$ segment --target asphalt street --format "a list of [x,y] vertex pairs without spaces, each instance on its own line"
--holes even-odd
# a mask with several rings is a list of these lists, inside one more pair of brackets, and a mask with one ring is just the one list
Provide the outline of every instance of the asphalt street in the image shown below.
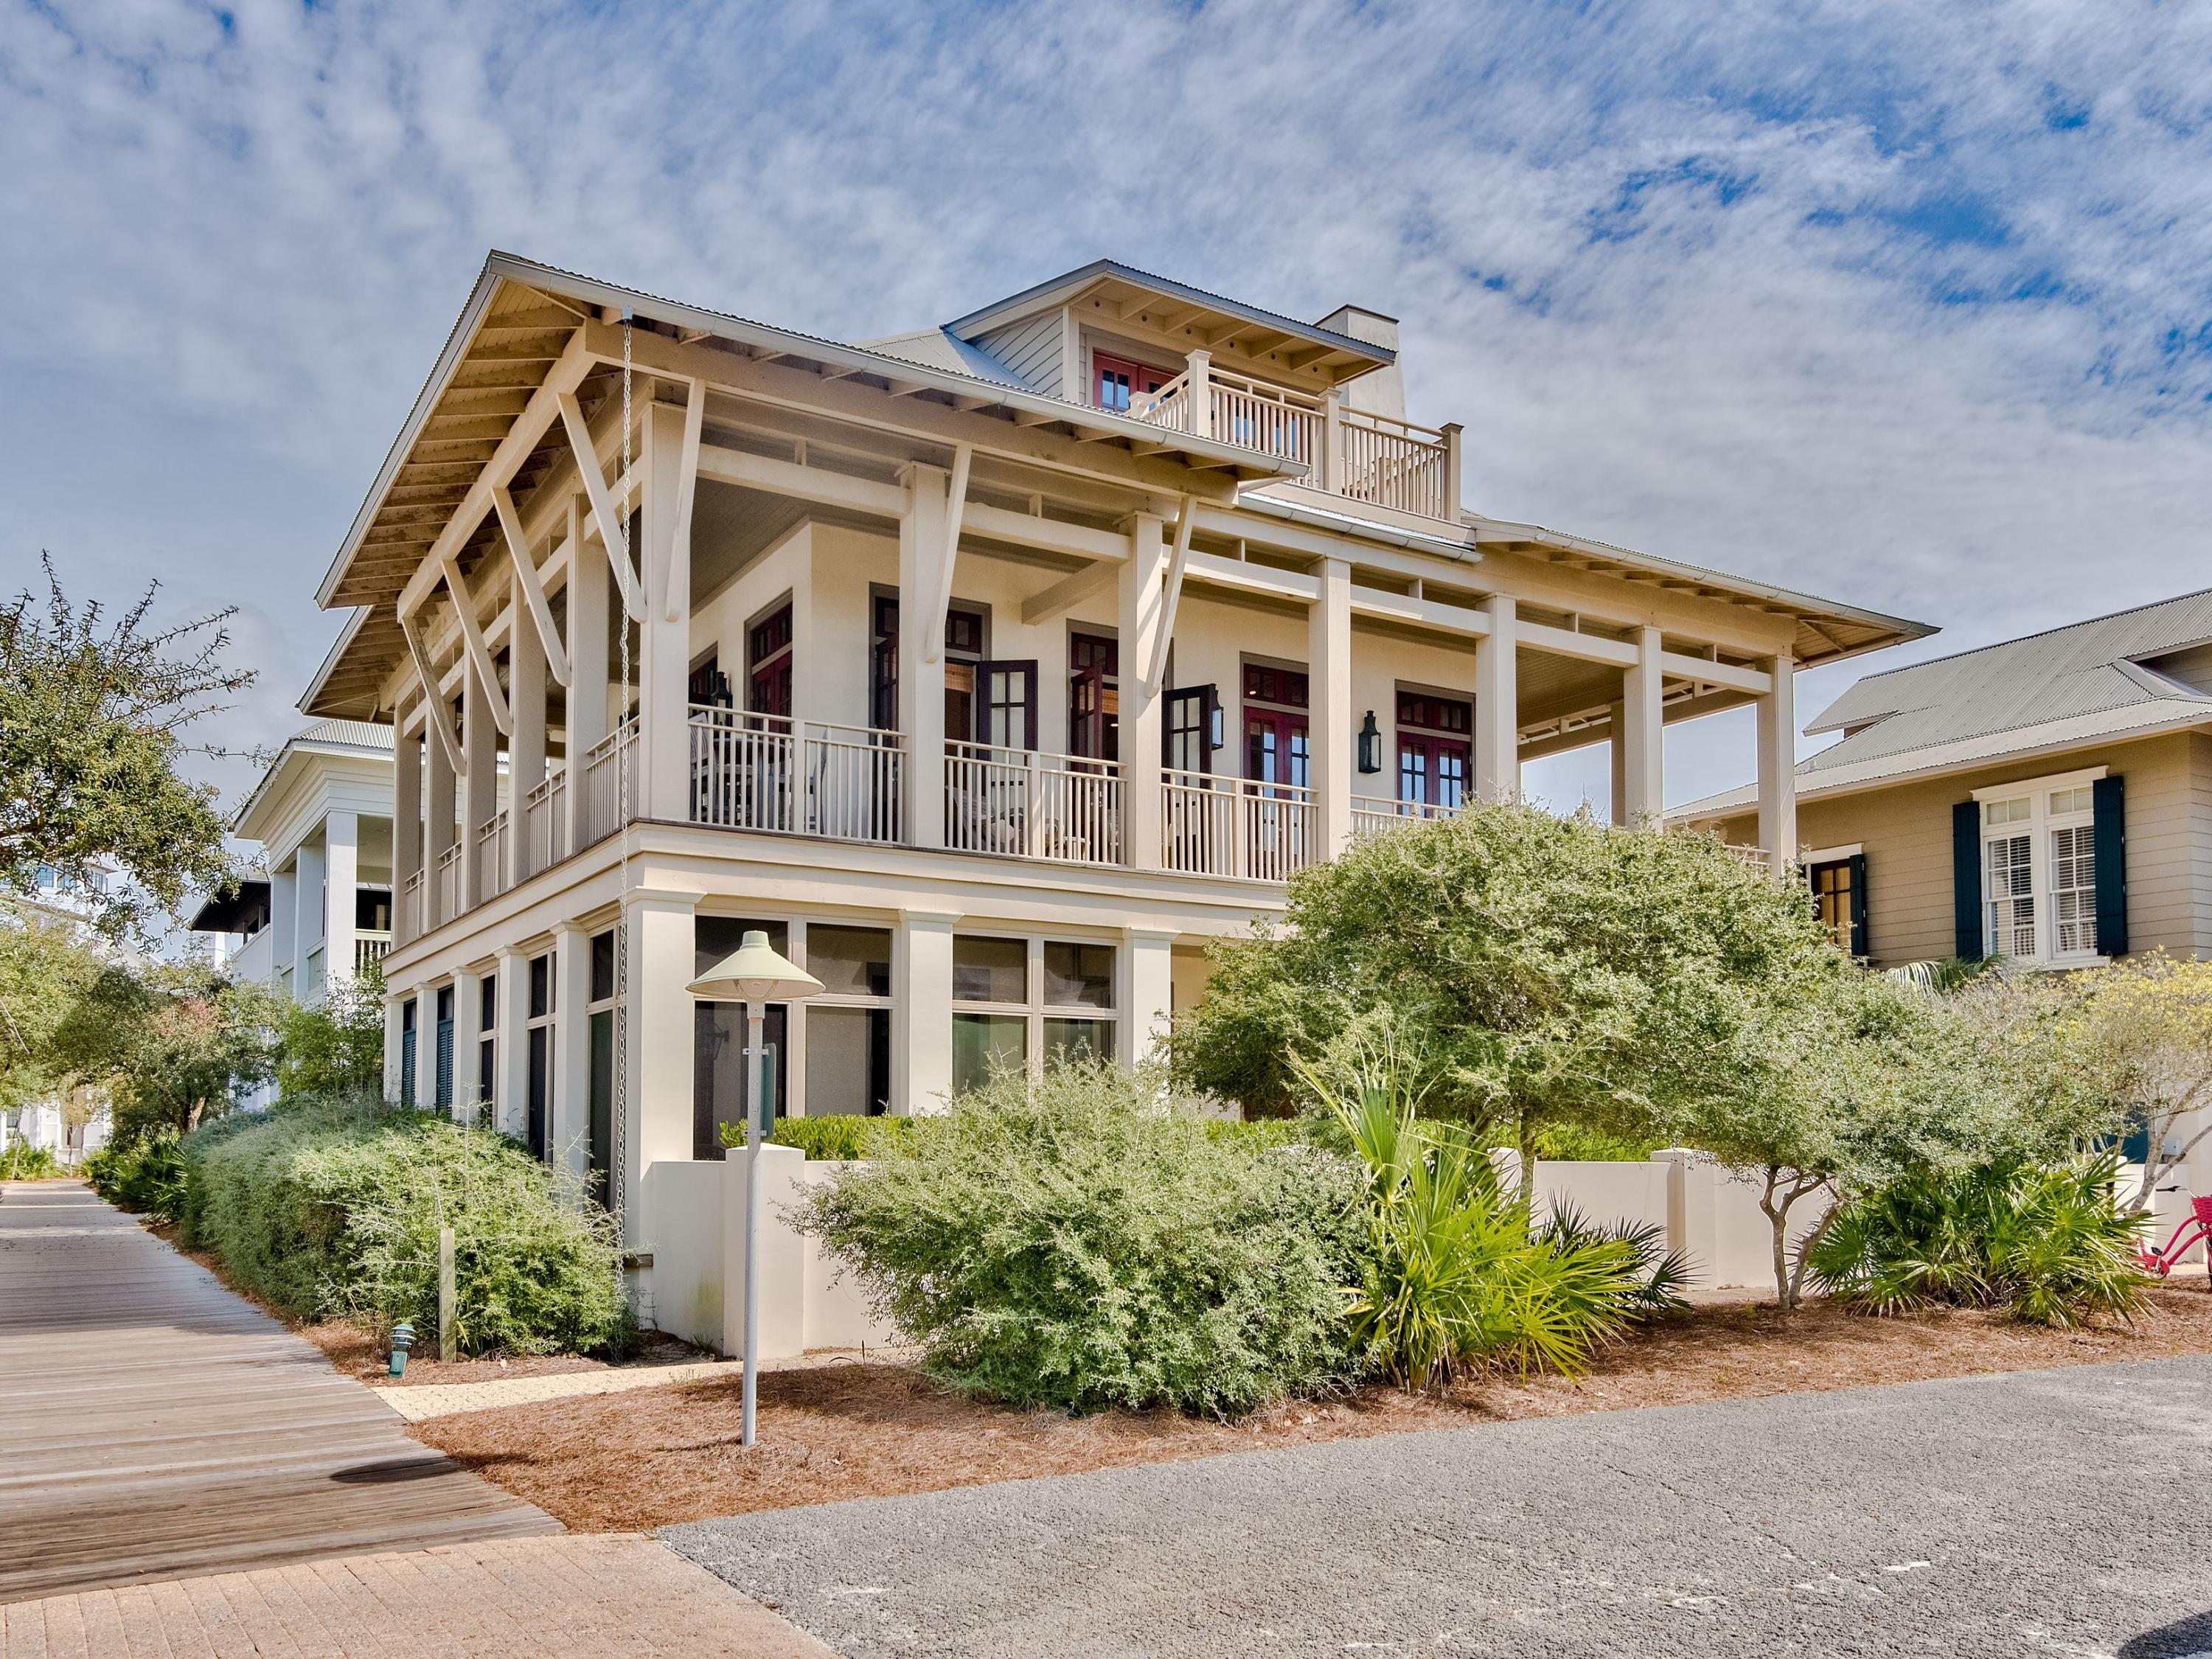
[[2212,1360],[2183,1358],[1498,1425],[775,1512],[669,1529],[670,1544],[849,1656],[1516,1655],[2056,1655],[2158,1659],[2212,1654]]

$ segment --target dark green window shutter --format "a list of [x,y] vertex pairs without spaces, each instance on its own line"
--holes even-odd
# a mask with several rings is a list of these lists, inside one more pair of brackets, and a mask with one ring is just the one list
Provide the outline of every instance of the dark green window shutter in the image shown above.
[[1867,859],[1863,852],[1850,856],[1850,954],[1862,962],[1869,957]]
[[1980,810],[1978,803],[1971,799],[1954,804],[1953,822],[1954,890],[1954,954],[1962,960],[1977,961],[1984,957],[1981,888]]
[[2096,918],[2096,947],[2101,954],[2116,957],[2128,953],[2128,935],[2124,779],[2118,775],[2108,775],[2093,782],[2094,817],[2093,822]]

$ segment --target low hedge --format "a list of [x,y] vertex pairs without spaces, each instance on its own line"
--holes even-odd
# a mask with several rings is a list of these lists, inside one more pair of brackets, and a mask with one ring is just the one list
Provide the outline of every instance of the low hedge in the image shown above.
[[[775,1121],[769,1144],[800,1149],[809,1161],[865,1161],[910,1144],[914,1120],[902,1116],[870,1116],[839,1115],[812,1117],[787,1117]],[[741,1147],[746,1143],[744,1124],[722,1124],[720,1139],[726,1148]]]
[[436,1328],[438,1231],[448,1224],[456,1231],[457,1339],[462,1352],[529,1353],[602,1349],[618,1345],[628,1333],[614,1223],[512,1139],[429,1113],[310,1102],[232,1119],[188,1136],[177,1145],[185,1175],[179,1218],[185,1243],[210,1251],[238,1285],[301,1320],[349,1316],[380,1330],[404,1318],[426,1334]]
[[57,1178],[64,1173],[51,1148],[31,1146],[19,1140],[0,1153],[0,1181],[31,1181]]

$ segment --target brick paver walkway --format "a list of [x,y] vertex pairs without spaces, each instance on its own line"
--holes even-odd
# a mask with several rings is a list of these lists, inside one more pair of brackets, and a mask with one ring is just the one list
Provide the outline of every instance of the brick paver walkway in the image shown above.
[[562,1654],[565,1659],[681,1656],[685,1659],[836,1659],[832,1650],[653,1540],[632,1535],[576,1535],[482,1541],[419,1551],[356,1556],[0,1604],[0,1659],[404,1659],[408,1656]]

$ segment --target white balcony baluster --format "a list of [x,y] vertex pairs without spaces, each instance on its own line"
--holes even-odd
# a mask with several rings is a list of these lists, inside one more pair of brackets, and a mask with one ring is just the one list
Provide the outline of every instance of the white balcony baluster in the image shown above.
[[1115,864],[1121,861],[1121,780],[1117,763],[956,741],[946,744],[945,845],[951,850],[1002,854],[1066,863]]
[[1280,882],[1298,869],[1316,861],[1316,810],[1311,788],[1170,769],[1163,773],[1163,863],[1168,870]]

